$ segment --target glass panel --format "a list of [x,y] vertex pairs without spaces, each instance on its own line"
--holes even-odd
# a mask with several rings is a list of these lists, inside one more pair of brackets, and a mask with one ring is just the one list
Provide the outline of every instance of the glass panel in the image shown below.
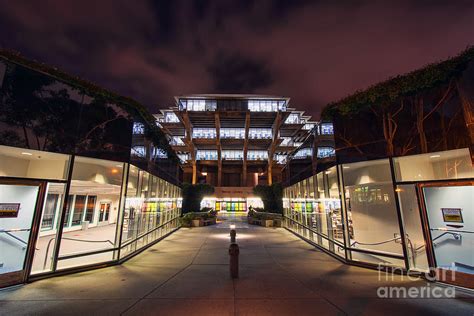
[[94,222],[94,218],[95,206],[97,198],[96,196],[88,196],[87,202],[87,206],[86,211],[85,221],[89,221],[87,222],[92,223]]
[[64,180],[67,176],[69,157],[68,155],[59,154],[33,150],[17,148],[5,146],[0,146],[0,176],[4,176],[25,178],[48,179]]
[[468,148],[454,150],[429,153],[430,154],[417,155],[394,158],[394,168],[397,181],[417,181],[434,180],[449,179],[474,178],[474,168],[471,161],[471,157]]
[[470,275],[474,274],[474,210],[473,208],[474,186],[447,186],[445,187],[427,187],[423,188],[424,196],[431,234],[437,267],[439,268],[450,269]]
[[401,240],[393,187],[391,180],[391,175],[389,161],[385,159],[344,165],[343,166],[344,181],[347,213],[349,221],[353,227],[348,229],[353,231],[350,241],[351,246],[355,248],[361,248],[397,254],[402,254]]
[[[114,248],[116,241],[116,228],[118,216],[119,204],[123,175],[123,163],[75,156],[70,190],[70,194],[73,198],[68,201],[69,223],[64,227],[61,242],[59,258],[69,255],[84,254],[94,251]],[[87,256],[83,256],[73,260],[58,260],[58,269],[70,267],[74,264],[83,265],[92,263]],[[85,221],[86,199],[87,195],[96,197],[94,205],[95,210],[89,213],[95,214],[92,221]],[[104,254],[103,258],[109,260],[108,255]],[[95,256],[96,259],[102,256]]]
[[56,242],[58,224],[63,206],[65,188],[66,184],[60,183],[48,183],[46,197],[46,201],[43,207],[40,231],[36,242],[31,274],[34,274],[51,271],[52,267],[52,261],[54,254],[54,250]]
[[23,270],[28,247],[28,242],[31,230],[32,220],[35,212],[35,208],[39,190],[39,186],[0,184],[0,275]]
[[410,269],[421,271],[428,271],[429,267],[426,250],[425,241],[422,229],[422,225],[416,192],[416,185],[398,185],[396,190],[398,197],[403,220],[406,235],[407,251],[409,258]]

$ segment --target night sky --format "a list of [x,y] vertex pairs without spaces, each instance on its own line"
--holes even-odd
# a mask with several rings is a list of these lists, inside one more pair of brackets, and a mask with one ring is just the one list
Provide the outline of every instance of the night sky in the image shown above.
[[321,110],[326,104],[387,78],[454,55],[474,42],[474,1],[297,1],[293,0],[269,1],[190,1],[144,1],[90,0],[72,1],[59,0],[23,1],[0,0],[0,47],[19,51],[25,56],[54,66],[124,95],[132,97],[148,106],[152,111],[172,105],[174,95],[197,93],[247,93],[270,94],[290,97],[292,106],[318,117]]

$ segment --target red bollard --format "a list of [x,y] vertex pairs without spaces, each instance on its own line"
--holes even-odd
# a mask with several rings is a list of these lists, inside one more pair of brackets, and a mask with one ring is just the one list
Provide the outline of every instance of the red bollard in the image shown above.
[[232,243],[229,247],[230,263],[230,274],[232,279],[238,278],[239,276],[239,247],[236,243]]

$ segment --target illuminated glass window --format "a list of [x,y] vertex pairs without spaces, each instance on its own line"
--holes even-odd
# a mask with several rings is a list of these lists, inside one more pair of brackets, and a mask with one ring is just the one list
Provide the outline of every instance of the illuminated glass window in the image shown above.
[[178,157],[182,163],[184,163],[188,161],[189,159],[189,154],[178,154]]
[[144,134],[144,124],[138,122],[134,122],[133,125],[133,134],[136,135],[140,135]]
[[222,150],[222,159],[227,160],[243,160],[243,151],[241,150]]
[[285,164],[287,161],[287,155],[277,154],[274,156],[274,160],[275,160],[280,164]]
[[290,137],[281,137],[282,139],[282,141],[280,145],[283,146],[291,146],[291,144],[292,138]]
[[312,149],[310,148],[303,148],[299,150],[294,154],[293,158],[298,159],[302,159],[313,156],[312,155]]
[[249,131],[249,138],[252,139],[271,139],[272,137],[272,129],[270,128],[250,128]]
[[320,134],[323,135],[332,135],[334,134],[333,125],[332,123],[324,123],[320,125]]
[[247,159],[250,160],[267,160],[268,158],[268,153],[267,151],[255,150],[249,150],[247,153]]
[[164,149],[154,147],[152,151],[152,154],[153,158],[158,159],[164,159],[168,158],[167,152],[163,150]]
[[131,152],[132,156],[139,157],[146,157],[146,151],[144,146],[134,146],[133,148],[132,146]]
[[220,137],[223,138],[227,138],[244,139],[245,135],[245,129],[243,128],[221,128],[220,131]]
[[306,123],[303,127],[304,130],[312,130],[314,128],[315,124],[313,123]]
[[177,117],[175,113],[171,112],[166,112],[164,117],[164,121],[167,122],[172,123],[176,123],[180,122],[178,117]]
[[215,139],[216,137],[216,129],[210,128],[194,128],[193,131],[193,138],[208,139]]
[[319,147],[318,150],[317,154],[317,158],[324,158],[331,157],[335,156],[335,149],[331,147]]
[[300,115],[295,113],[293,113],[288,116],[289,117],[285,120],[285,124],[299,124],[300,122]]
[[248,103],[248,107],[249,111],[258,112],[269,112],[286,111],[286,102],[284,101],[270,100],[249,100]]
[[218,155],[216,150],[198,150],[196,154],[196,159],[199,160],[216,160],[218,159]]
[[181,138],[182,137],[174,136],[173,136],[172,140],[170,142],[171,145],[182,146],[184,146],[185,145]]
[[203,100],[201,99],[197,100],[181,99],[179,103],[179,106],[180,110],[197,111],[215,111],[217,107],[217,103],[216,100]]

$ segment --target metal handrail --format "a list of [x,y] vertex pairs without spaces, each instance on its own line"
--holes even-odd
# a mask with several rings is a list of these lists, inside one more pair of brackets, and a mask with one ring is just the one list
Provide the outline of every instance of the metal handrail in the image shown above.
[[363,243],[356,241],[355,241],[351,244],[351,248],[352,247],[358,244],[361,245],[367,246],[368,245],[379,245],[387,243],[394,241],[401,240],[401,237],[395,237],[395,238],[379,242],[373,243]]
[[28,244],[27,242],[20,238],[12,234],[11,233],[11,232],[26,231],[30,231],[30,229],[13,229],[11,230],[0,230],[0,233],[3,233],[12,238],[25,245],[26,246],[22,246],[23,251],[24,250]]
[[[112,241],[108,240],[98,241],[90,240],[86,240],[76,239],[74,238],[62,237],[61,240],[69,240],[82,242],[99,243],[107,242],[114,246],[114,244]],[[44,270],[46,267],[48,256],[49,251],[51,244],[53,240],[56,240],[56,237],[52,237],[48,242],[43,267]]]

